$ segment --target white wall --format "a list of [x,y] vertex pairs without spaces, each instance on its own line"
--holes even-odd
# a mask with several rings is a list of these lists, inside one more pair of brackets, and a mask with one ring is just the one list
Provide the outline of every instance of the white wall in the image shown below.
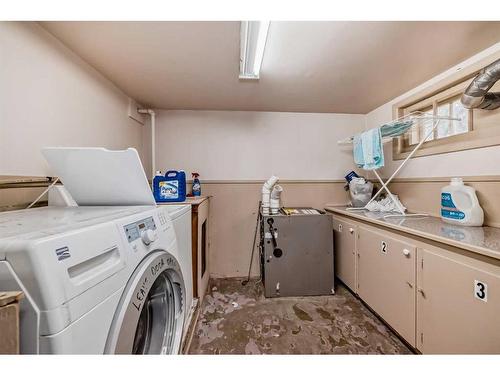
[[[500,159],[500,146],[495,146],[479,149],[467,150],[445,154],[414,158],[402,169],[398,177],[432,177],[465,176],[500,175],[500,163],[496,162]],[[438,83],[460,70],[477,62],[491,55],[496,52],[500,51],[500,43],[498,43],[464,61],[408,92],[396,98],[376,109],[366,115],[366,127],[371,128],[392,120],[392,105],[430,86]],[[383,176],[388,176],[400,165],[401,161],[392,161],[392,148],[389,142],[385,148],[385,156],[386,166],[382,171]]]
[[127,117],[128,98],[94,69],[84,62],[36,23],[28,22],[0,22],[0,175],[47,175],[51,173],[40,152],[43,146],[100,146],[116,149],[135,147],[142,154],[142,126]]
[[204,180],[263,180],[276,173],[281,179],[300,179],[309,180],[342,179],[347,171],[353,167],[352,148],[338,148],[337,140],[363,130],[365,125],[365,115],[295,113],[269,112],[207,111],[158,111],[157,119],[156,168],[164,171],[168,169],[183,169],[187,172],[198,171]]

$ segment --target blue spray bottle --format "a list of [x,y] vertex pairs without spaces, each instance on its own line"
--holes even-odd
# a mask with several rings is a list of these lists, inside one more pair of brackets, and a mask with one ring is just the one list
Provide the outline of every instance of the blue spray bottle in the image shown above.
[[201,194],[201,184],[198,178],[199,176],[199,174],[195,172],[193,172],[192,175],[193,179],[192,188],[192,192],[193,196],[200,196]]

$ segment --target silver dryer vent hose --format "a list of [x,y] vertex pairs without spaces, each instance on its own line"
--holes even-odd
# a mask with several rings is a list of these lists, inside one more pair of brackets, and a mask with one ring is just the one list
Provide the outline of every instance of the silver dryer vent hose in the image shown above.
[[500,78],[500,59],[481,70],[464,92],[461,98],[461,102],[465,108],[471,109],[476,108],[489,110],[493,110],[500,107],[500,92],[487,93],[491,88]]

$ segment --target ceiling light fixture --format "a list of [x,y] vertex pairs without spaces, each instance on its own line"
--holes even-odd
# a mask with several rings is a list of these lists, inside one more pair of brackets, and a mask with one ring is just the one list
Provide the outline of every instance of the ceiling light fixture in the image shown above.
[[239,79],[245,79],[258,80],[260,77],[260,70],[263,58],[270,22],[268,21],[241,21],[240,38],[240,72]]

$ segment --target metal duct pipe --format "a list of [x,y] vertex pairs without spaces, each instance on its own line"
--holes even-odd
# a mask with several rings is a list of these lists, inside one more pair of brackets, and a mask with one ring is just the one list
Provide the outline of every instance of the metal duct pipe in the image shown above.
[[500,78],[500,59],[481,70],[464,92],[461,98],[461,102],[465,108],[471,109],[476,108],[489,110],[493,110],[500,107],[500,92],[488,93],[491,88]]

